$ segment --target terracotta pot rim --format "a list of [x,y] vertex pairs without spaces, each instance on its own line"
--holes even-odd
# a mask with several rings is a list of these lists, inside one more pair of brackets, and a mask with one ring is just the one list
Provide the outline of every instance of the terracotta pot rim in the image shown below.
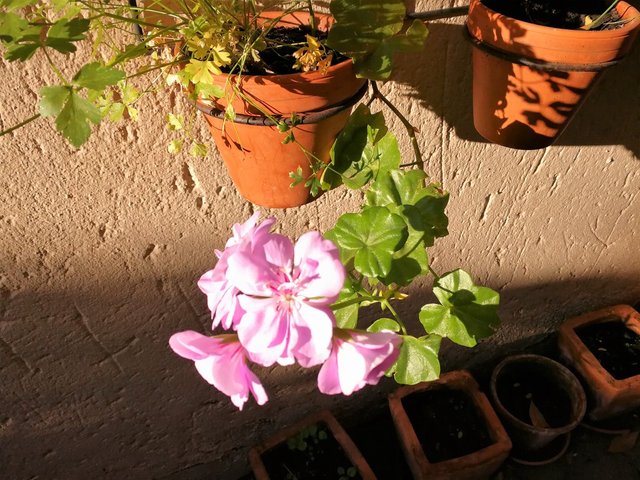
[[513,18],[489,8],[480,0],[472,0],[472,4],[475,4],[474,8],[480,8],[492,15],[496,15],[495,21],[506,19],[515,24],[522,26],[528,30],[549,35],[555,35],[564,37],[583,38],[591,37],[594,38],[613,38],[626,36],[628,32],[637,28],[640,23],[640,12],[633,6],[623,0],[618,1],[616,9],[623,19],[632,19],[620,28],[612,30],[605,30],[595,31],[575,29],[566,29],[541,25]]
[[[621,391],[636,385],[640,385],[640,374],[623,379],[617,379],[610,374],[602,365],[591,351],[584,344],[577,334],[575,328],[596,323],[604,323],[622,321],[624,324],[632,320],[635,327],[640,324],[636,317],[637,313],[633,308],[627,305],[617,305],[615,306],[598,310],[572,318],[566,321],[560,326],[559,330],[575,344],[584,346],[584,350],[581,354],[585,361],[596,370],[600,376],[591,375],[591,372],[583,372],[583,375],[593,380],[594,383],[604,388],[617,391]],[[617,320],[610,317],[617,317]]]
[[[512,447],[511,441],[490,403],[480,388],[474,377],[466,370],[456,370],[442,374],[437,380],[422,382],[415,385],[406,385],[402,386],[388,396],[389,407],[397,430],[399,422],[406,426],[404,434],[400,435],[401,443],[405,444],[406,437],[411,437],[414,443],[419,444],[419,440],[402,404],[402,398],[421,391],[448,387],[464,392],[469,398],[479,413],[492,441],[490,445],[463,456],[437,462],[431,462],[421,448],[420,455],[413,453],[414,457],[420,456],[422,460],[418,460],[419,463],[425,462],[432,474],[437,475],[448,472],[452,469],[463,471],[475,467],[501,455],[507,455]],[[395,418],[398,414],[402,418]]]
[[[494,368],[491,378],[491,393],[495,403],[496,408],[515,425],[530,433],[539,433],[551,435],[560,435],[571,431],[581,422],[586,413],[586,395],[579,381],[575,376],[568,368],[556,361],[542,355],[530,354],[518,354],[506,357]],[[572,414],[573,420],[565,425],[560,427],[536,427],[519,419],[504,407],[497,393],[496,385],[498,376],[505,366],[529,360],[534,360],[547,366],[559,370],[565,374],[567,379],[575,386],[579,396],[579,410],[576,415]]]

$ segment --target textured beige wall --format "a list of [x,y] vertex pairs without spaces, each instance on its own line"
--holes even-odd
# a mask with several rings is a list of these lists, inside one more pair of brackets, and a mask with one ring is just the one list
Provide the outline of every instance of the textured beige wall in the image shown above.
[[[0,427],[0,476],[7,479],[182,478],[180,471],[200,463],[214,478],[231,479],[246,469],[247,447],[317,406],[330,406],[345,414],[381,399],[389,384],[344,398],[321,396],[315,389],[315,374],[292,368],[263,369],[259,372],[272,398],[262,409],[250,402],[240,414],[225,397],[203,383],[190,363],[175,356],[166,345],[169,334],[181,329],[202,329],[209,323],[205,300],[194,285],[198,276],[213,265],[213,249],[222,247],[232,224],[249,216],[253,209],[236,194],[216,154],[200,160],[166,154],[169,137],[162,119],[169,105],[185,103],[180,97],[149,96],[141,103],[141,123],[127,126],[100,125],[84,148],[74,151],[55,133],[51,122],[40,121],[0,139]],[[640,195],[640,44],[623,64],[611,69],[555,147],[525,153],[487,144],[475,134],[471,123],[470,52],[458,21],[431,23],[431,37],[424,53],[402,59],[395,83],[383,87],[420,129],[429,173],[451,191],[451,235],[432,250],[434,264],[441,272],[464,265],[480,281],[502,291],[504,325],[498,334],[474,351],[446,347],[445,364],[452,367],[471,358],[486,358],[498,345],[552,330],[564,316],[613,303],[640,301]],[[4,128],[32,114],[41,79],[48,75],[42,65],[25,66],[2,63],[0,127]],[[282,231],[295,237],[307,229],[328,229],[338,214],[356,208],[359,198],[341,188],[298,210],[269,212],[281,219]],[[412,316],[429,295],[426,282],[399,309]],[[449,6],[435,1],[418,5],[423,8]]]

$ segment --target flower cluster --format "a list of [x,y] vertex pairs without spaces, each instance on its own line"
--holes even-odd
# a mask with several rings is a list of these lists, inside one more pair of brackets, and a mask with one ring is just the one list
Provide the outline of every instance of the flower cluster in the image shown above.
[[233,226],[233,237],[229,239],[223,251],[216,251],[218,261],[214,269],[205,273],[198,282],[199,288],[206,294],[213,321],[212,327],[235,332],[209,337],[193,331],[175,333],[168,342],[176,354],[194,361],[197,370],[206,381],[230,397],[234,405],[241,409],[251,393],[259,405],[265,404],[268,397],[258,378],[249,368],[248,363],[253,362],[262,366],[298,364],[306,368],[322,365],[318,379],[319,391],[328,394],[350,394],[369,384],[375,384],[398,358],[401,338],[394,333],[385,331],[373,333],[337,328],[334,315],[330,307],[337,299],[345,280],[345,271],[335,245],[315,231],[304,233],[294,245],[289,238],[270,231],[276,219],[270,218],[258,224],[259,214],[255,213],[247,222]]

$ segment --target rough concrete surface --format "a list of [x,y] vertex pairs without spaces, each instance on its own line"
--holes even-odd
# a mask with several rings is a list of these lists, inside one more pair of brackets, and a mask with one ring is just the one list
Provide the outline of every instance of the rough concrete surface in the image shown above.
[[[315,390],[315,371],[304,372],[294,367],[257,370],[271,397],[268,404],[260,408],[250,401],[240,413],[226,397],[203,383],[191,364],[170,352],[166,341],[175,330],[204,330],[209,322],[205,299],[194,282],[214,264],[213,249],[223,247],[233,223],[246,219],[254,209],[236,193],[215,152],[202,159],[166,153],[171,137],[162,119],[173,105],[190,108],[180,95],[150,95],[140,103],[140,123],[98,126],[87,144],[76,151],[57,135],[52,122],[42,119],[0,139],[0,397],[0,477],[8,479],[175,478],[198,463],[209,478],[228,480],[246,472],[248,447],[317,407],[330,407],[343,416],[381,400],[391,384],[359,392],[348,398],[323,396]],[[428,172],[451,192],[449,237],[438,242],[431,252],[434,268],[442,272],[464,266],[477,280],[501,291],[503,327],[474,351],[448,346],[443,349],[443,364],[447,369],[471,358],[487,358],[502,344],[553,330],[564,317],[615,303],[635,303],[640,297],[640,196],[640,44],[621,65],[611,67],[556,146],[534,151],[517,151],[485,143],[472,129],[470,50],[458,20],[431,22],[427,48],[420,54],[401,57],[395,81],[381,87],[419,129]],[[33,115],[40,85],[51,76],[41,61],[26,66],[2,62],[0,129]],[[294,237],[310,229],[327,230],[340,214],[357,208],[360,197],[339,187],[311,204],[293,210],[264,212],[279,217],[282,232]],[[397,308],[411,320],[430,294],[428,280],[411,287],[412,296]],[[450,3],[418,2],[418,9],[443,8]],[[63,62],[64,71],[75,72],[73,63]]]

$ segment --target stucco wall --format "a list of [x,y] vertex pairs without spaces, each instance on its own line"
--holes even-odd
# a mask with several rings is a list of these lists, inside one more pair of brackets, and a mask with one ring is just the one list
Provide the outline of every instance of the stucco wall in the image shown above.
[[[0,139],[0,423],[0,476],[9,479],[46,479],[182,477],[179,472],[197,464],[220,480],[230,479],[246,470],[247,447],[318,406],[329,406],[344,414],[381,400],[389,384],[344,398],[322,396],[315,390],[315,372],[302,372],[295,367],[258,370],[272,400],[262,408],[251,402],[239,413],[224,396],[204,384],[191,365],[168,350],[167,338],[180,329],[203,330],[209,323],[205,299],[195,286],[198,276],[214,264],[213,250],[223,246],[232,224],[248,217],[254,208],[237,195],[215,153],[202,160],[165,153],[170,136],[162,119],[170,105],[186,103],[182,98],[149,95],[142,101],[139,125],[99,125],[86,145],[75,151],[55,133],[52,123],[42,120]],[[620,302],[634,303],[640,300],[640,195],[640,44],[623,63],[608,72],[556,146],[542,150],[523,152],[487,144],[472,130],[470,52],[457,20],[430,23],[431,36],[423,53],[402,58],[394,82],[382,87],[420,130],[429,173],[451,191],[449,237],[438,242],[432,253],[435,268],[442,272],[462,265],[479,280],[501,291],[503,325],[499,333],[474,351],[445,348],[444,365],[456,366],[472,358],[489,356],[498,345],[552,330],[565,316]],[[0,127],[4,128],[32,115],[40,80],[49,76],[41,62],[25,66],[2,62]],[[283,232],[295,237],[308,229],[328,229],[339,214],[356,208],[359,197],[340,188],[297,210],[264,212],[278,217]],[[427,283],[417,285],[399,309],[412,318],[429,293]],[[421,9],[449,6],[434,1],[418,4]]]

